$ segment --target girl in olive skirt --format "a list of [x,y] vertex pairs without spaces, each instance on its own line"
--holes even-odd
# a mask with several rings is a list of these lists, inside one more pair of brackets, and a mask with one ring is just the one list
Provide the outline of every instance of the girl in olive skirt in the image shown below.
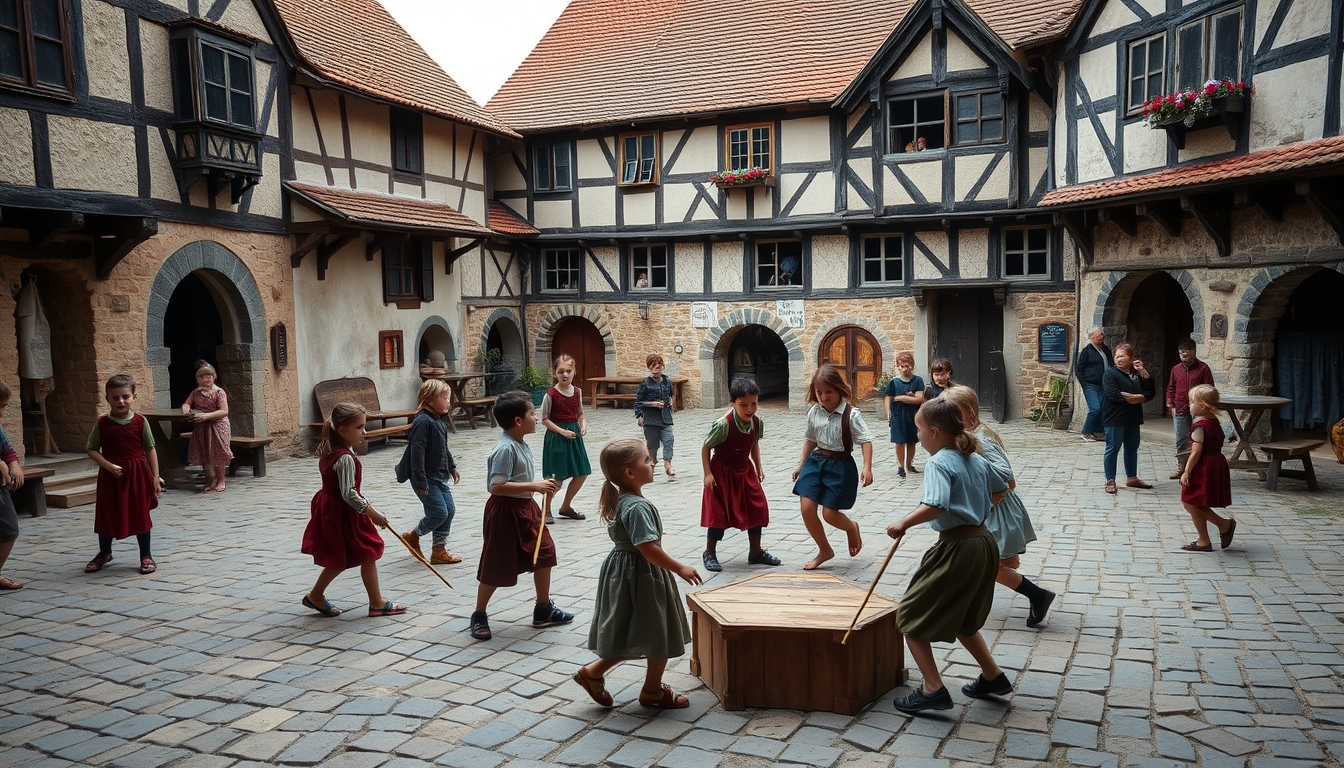
[[544,477],[563,484],[566,479],[572,479],[565,491],[559,512],[562,517],[579,520],[586,516],[572,508],[573,500],[591,472],[591,468],[583,438],[586,433],[586,424],[582,404],[582,390],[573,385],[576,368],[575,359],[565,353],[556,358],[553,370],[557,383],[546,391],[540,410],[540,416],[545,430],[542,459]]
[[922,675],[924,684],[911,694],[894,700],[895,708],[906,713],[949,709],[954,705],[939,673],[930,643],[959,641],[982,668],[981,676],[961,688],[965,695],[975,698],[1008,695],[1013,686],[993,658],[980,631],[991,608],[1000,555],[993,534],[983,525],[994,503],[1008,488],[979,453],[977,439],[965,431],[960,409],[943,397],[923,403],[915,418],[920,443],[931,457],[926,464],[923,501],[913,512],[887,528],[888,535],[898,540],[913,526],[926,522],[940,535],[937,543],[927,550],[902,599],[897,614],[897,624]]

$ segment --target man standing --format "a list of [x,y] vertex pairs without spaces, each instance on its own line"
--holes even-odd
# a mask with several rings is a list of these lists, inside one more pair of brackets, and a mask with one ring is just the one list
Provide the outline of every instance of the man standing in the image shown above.
[[1103,394],[1103,375],[1106,369],[1113,366],[1111,349],[1103,343],[1103,331],[1101,327],[1093,327],[1088,333],[1089,344],[1078,353],[1075,364],[1075,375],[1082,388],[1088,408],[1088,412],[1082,431],[1084,441],[1094,442],[1104,439],[1102,410]]
[[1189,436],[1191,421],[1188,397],[1189,390],[1198,385],[1214,385],[1210,367],[1196,356],[1196,342],[1187,338],[1178,344],[1180,364],[1172,368],[1166,390],[1166,407],[1171,410],[1175,435],[1177,466],[1170,479],[1180,479],[1189,453]]

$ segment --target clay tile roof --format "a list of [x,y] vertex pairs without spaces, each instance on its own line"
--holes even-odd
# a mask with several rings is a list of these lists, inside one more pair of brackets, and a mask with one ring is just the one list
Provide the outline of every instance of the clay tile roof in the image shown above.
[[539,234],[539,230],[529,224],[501,202],[495,201],[489,201],[488,220],[489,228],[496,233],[507,235],[526,236]]
[[285,182],[286,188],[303,202],[316,208],[325,215],[345,223],[379,229],[408,230],[472,236],[487,236],[491,233],[489,229],[445,203],[427,200],[293,182]]
[[[845,90],[911,8],[916,0],[776,0],[766,6],[746,0],[574,0],[486,107],[520,131],[541,131],[800,103],[829,104]],[[1013,48],[1063,36],[1083,0],[969,0],[968,4]]]
[[1040,205],[1051,206],[1152,195],[1156,193],[1260,177],[1344,163],[1344,136],[1285,145],[1230,158],[1174,168],[1144,175],[1115,179],[1097,183],[1060,188],[1043,195]]
[[518,135],[495,116],[472,100],[428,55],[387,12],[377,0],[274,0],[280,18],[301,58],[306,61],[315,77],[331,81],[373,97],[512,137]]

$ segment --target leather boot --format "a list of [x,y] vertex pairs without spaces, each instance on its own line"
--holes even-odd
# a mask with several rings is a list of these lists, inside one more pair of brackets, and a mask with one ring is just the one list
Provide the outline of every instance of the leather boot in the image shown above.
[[432,548],[430,560],[431,564],[454,564],[462,562],[461,558],[448,552],[445,547],[440,546],[436,546]]
[[420,534],[415,530],[413,530],[403,534],[403,538],[418,552],[423,553],[420,543]]

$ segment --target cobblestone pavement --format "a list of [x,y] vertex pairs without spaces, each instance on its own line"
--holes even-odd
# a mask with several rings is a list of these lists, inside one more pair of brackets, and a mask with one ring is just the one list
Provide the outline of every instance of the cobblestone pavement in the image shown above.
[[[237,766],[268,764],[341,766],[652,765],[693,768],[791,763],[825,766],[1073,765],[1336,766],[1344,754],[1344,596],[1344,473],[1332,462],[1318,462],[1324,491],[1313,494],[1293,480],[1273,495],[1246,472],[1233,477],[1237,539],[1231,550],[1206,555],[1176,550],[1193,536],[1171,480],[1166,425],[1150,427],[1141,452],[1141,473],[1156,489],[1103,494],[1100,445],[1021,421],[1001,428],[1040,537],[1023,559],[1023,572],[1061,594],[1044,629],[1025,629],[1025,599],[1000,587],[985,632],[1017,690],[1007,702],[967,701],[957,689],[976,673],[964,651],[943,645],[939,650],[957,708],[915,720],[893,712],[888,694],[858,717],[776,710],[724,711],[679,658],[669,667],[668,682],[691,695],[690,709],[655,714],[636,705],[642,663],[622,665],[608,677],[618,708],[601,711],[568,677],[592,656],[585,646],[595,577],[610,543],[592,512],[600,483],[590,480],[579,499],[590,520],[555,525],[560,558],[553,589],[558,604],[579,614],[572,626],[535,630],[530,625],[531,583],[498,593],[491,610],[495,640],[475,644],[466,634],[480,543],[483,460],[497,430],[465,430],[451,440],[463,474],[451,547],[466,563],[442,568],[457,590],[447,590],[391,540],[379,568],[386,595],[411,605],[401,618],[366,618],[357,572],[343,574],[327,593],[346,615],[327,620],[298,605],[319,570],[297,550],[318,476],[313,459],[273,461],[266,479],[236,478],[224,496],[170,492],[153,517],[158,574],[138,576],[133,539],[115,544],[115,560],[99,574],[84,575],[81,567],[95,553],[91,506],[27,520],[6,574],[28,583],[20,592],[0,593],[0,765]],[[766,409],[767,489],[774,515],[764,541],[789,570],[799,568],[812,551],[787,480],[801,447],[802,416]],[[678,413],[678,478],[646,489],[665,519],[667,551],[700,567],[698,443],[715,411]],[[830,571],[867,585],[889,546],[879,529],[919,501],[920,476],[898,481],[890,444],[877,445],[876,484],[860,493],[857,511],[867,542],[859,557],[833,560]],[[420,514],[413,493],[391,479],[400,450],[381,448],[365,459],[366,494],[404,531]],[[879,590],[896,598],[934,535],[921,527],[898,553]],[[705,582],[716,586],[759,571],[746,563],[746,536],[735,532],[719,547],[725,570]],[[593,459],[606,439],[635,433],[629,413],[604,411],[592,417],[587,443]]]

